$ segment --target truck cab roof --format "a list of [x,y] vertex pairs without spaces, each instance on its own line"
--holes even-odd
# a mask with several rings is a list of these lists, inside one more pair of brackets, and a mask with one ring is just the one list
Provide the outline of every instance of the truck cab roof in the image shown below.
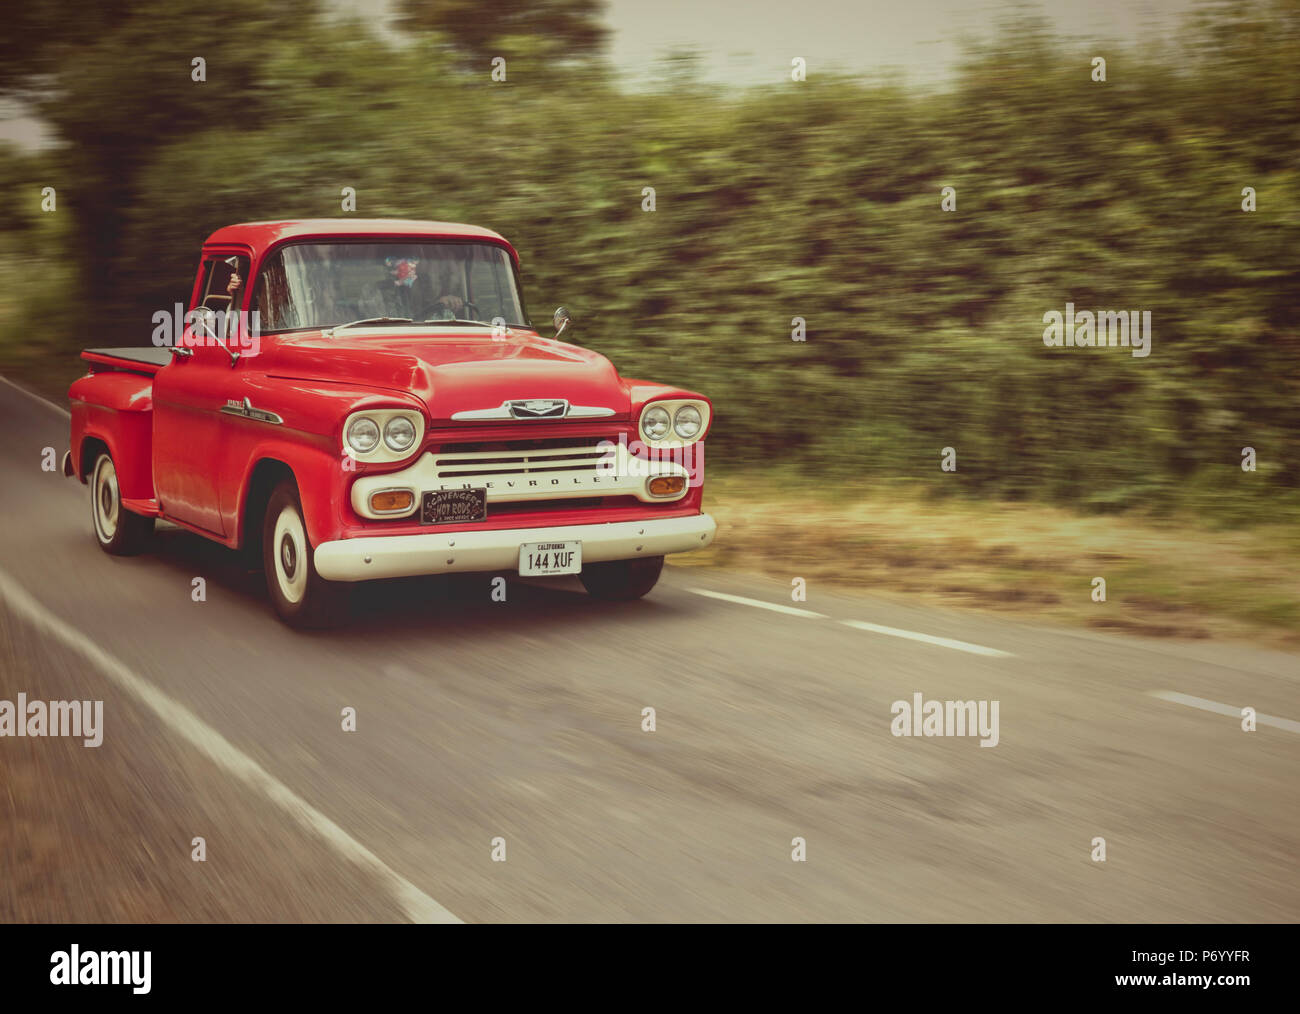
[[241,245],[260,252],[285,240],[314,239],[414,237],[487,240],[504,246],[517,264],[518,258],[516,251],[504,237],[492,230],[467,224],[435,221],[399,219],[364,219],[349,217],[251,222],[229,225],[217,230],[207,238],[204,246]]

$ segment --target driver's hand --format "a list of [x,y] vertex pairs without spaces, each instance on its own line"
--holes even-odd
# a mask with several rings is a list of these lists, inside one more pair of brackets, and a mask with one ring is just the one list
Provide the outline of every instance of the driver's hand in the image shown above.
[[436,302],[445,307],[454,311],[460,311],[465,305],[463,300],[459,297],[455,295],[443,295]]
[[233,296],[242,284],[242,279],[236,272],[232,272],[226,290],[229,295]]

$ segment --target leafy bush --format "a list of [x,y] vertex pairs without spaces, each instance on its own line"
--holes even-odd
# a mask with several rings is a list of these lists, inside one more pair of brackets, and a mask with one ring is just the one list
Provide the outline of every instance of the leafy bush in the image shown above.
[[[51,179],[71,217],[55,259],[75,266],[84,299],[111,311],[104,340],[147,344],[151,312],[187,295],[200,241],[217,226],[246,219],[335,216],[344,185],[357,188],[357,214],[469,221],[498,229],[519,247],[533,319],[563,301],[579,319],[574,338],[609,355],[625,374],[673,381],[712,395],[718,408],[710,461],[747,467],[787,458],[820,475],[939,482],[968,494],[1063,501],[1088,511],[1179,505],[1240,520],[1296,509],[1300,452],[1300,249],[1295,194],[1300,191],[1300,2],[1207,8],[1160,53],[1107,46],[1107,82],[1090,80],[1090,52],[1059,45],[1033,20],[1012,23],[994,42],[972,50],[953,85],[939,93],[838,76],[737,91],[705,85],[682,60],[657,92],[626,91],[590,52],[562,62],[512,35],[507,81],[497,84],[449,38],[428,32],[394,48],[355,26],[317,20],[305,2],[267,21],[254,6],[232,18],[221,43],[205,84],[191,84],[167,37],[140,31],[140,14],[101,28],[74,55],[45,109],[65,145],[33,159],[6,156],[5,172]],[[1069,302],[1079,309],[1150,310],[1154,335],[1149,359],[1118,349],[1046,349],[1043,314]],[[52,257],[26,243],[31,222],[3,220],[17,257]],[[71,356],[85,336],[69,326],[56,337]],[[957,475],[938,470],[943,447],[957,449]],[[1259,472],[1240,471],[1242,447],[1257,448]],[[807,319],[807,343],[791,341],[791,318]],[[172,23],[207,8],[168,4]],[[943,186],[956,188],[957,211],[939,209]],[[1256,188],[1258,211],[1240,210],[1244,186]],[[657,211],[641,211],[642,187],[655,187]]]

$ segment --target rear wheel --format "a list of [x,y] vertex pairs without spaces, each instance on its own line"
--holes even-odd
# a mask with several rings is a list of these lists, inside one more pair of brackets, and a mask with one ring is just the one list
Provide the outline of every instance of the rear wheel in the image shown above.
[[90,482],[93,526],[97,541],[102,549],[112,555],[134,555],[144,551],[154,527],[154,519],[131,512],[122,506],[116,470],[111,455],[102,452],[95,461]]
[[664,556],[652,557],[584,564],[580,578],[587,591],[594,598],[615,601],[628,601],[643,597],[654,587],[660,576],[664,561]]
[[346,615],[349,587],[345,584],[327,581],[320,577],[314,565],[313,548],[308,540],[300,502],[295,484],[286,479],[276,487],[269,500],[263,524],[262,553],[268,591],[278,616],[290,626],[312,628],[329,626],[341,621]]

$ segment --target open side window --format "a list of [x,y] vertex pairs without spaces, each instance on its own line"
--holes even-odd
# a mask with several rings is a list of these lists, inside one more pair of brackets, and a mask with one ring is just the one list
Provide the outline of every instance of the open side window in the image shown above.
[[[201,269],[200,299],[186,318],[186,333],[192,339],[201,339],[200,344],[206,344],[208,339],[215,339],[224,347],[227,343],[227,337],[233,338],[243,332],[243,322],[235,315],[242,308],[250,263],[248,255],[214,253],[205,255]],[[231,280],[237,274],[240,283],[234,291],[229,290]],[[238,355],[227,348],[234,362]]]
[[[204,260],[203,277],[199,306],[221,312],[231,309],[239,309],[243,301],[243,293],[248,283],[249,257],[240,255],[213,255]],[[232,295],[227,291],[230,280],[235,273],[241,278],[241,287]]]

